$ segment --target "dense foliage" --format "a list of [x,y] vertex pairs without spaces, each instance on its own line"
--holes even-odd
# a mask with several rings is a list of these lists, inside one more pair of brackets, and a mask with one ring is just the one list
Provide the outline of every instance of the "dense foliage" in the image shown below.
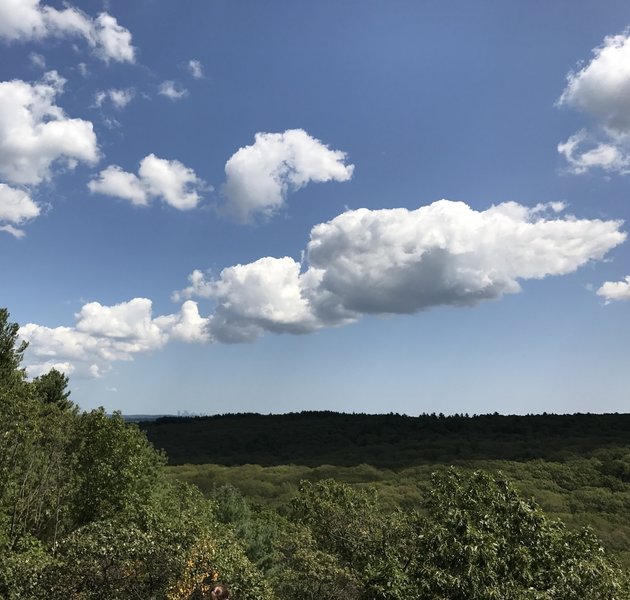
[[164,457],[154,449],[137,427],[126,423],[120,415],[107,416],[102,409],[82,413],[70,402],[66,376],[54,370],[29,382],[20,366],[23,346],[17,346],[17,325],[10,323],[6,309],[0,312],[0,598],[8,600],[37,599],[55,600],[182,599],[200,595],[204,585],[219,578],[228,583],[240,599],[271,599],[272,593],[259,570],[249,561],[231,527],[220,523],[214,516],[215,505],[192,486],[171,482],[164,477]]
[[[386,510],[374,488],[362,489],[329,479],[314,483],[305,481],[287,508],[285,517],[270,521],[266,511],[242,510],[243,502],[232,488],[216,488],[212,493],[228,505],[221,512],[245,533],[248,552],[255,551],[267,564],[265,571],[279,597],[289,600],[322,598],[347,599],[489,600],[494,599],[539,600],[630,599],[629,582],[621,570],[617,568],[588,529],[569,530],[559,521],[548,519],[534,502],[524,500],[504,478],[479,471],[467,473],[451,468],[434,475],[424,500],[416,508],[405,510]],[[267,537],[252,536],[250,532],[266,530]]]
[[[117,414],[110,416],[99,410],[81,413],[69,399],[66,377],[55,370],[29,382],[20,364],[24,347],[17,345],[17,326],[10,323],[7,311],[0,311],[0,598],[8,600],[132,600],[201,600],[208,597],[213,581],[224,580],[237,600],[299,600],[325,597],[349,600],[504,600],[630,600],[630,582],[588,529],[570,530],[558,521],[548,519],[535,503],[522,500],[517,491],[501,476],[451,469],[436,473],[415,501],[393,506],[383,503],[375,487],[363,489],[330,479],[315,482],[303,481],[291,500],[278,510],[250,505],[233,486],[212,487],[207,498],[196,487],[165,476],[165,457],[154,449],[142,432]],[[607,476],[624,477],[622,458],[606,467]]]
[[[529,461],[458,461],[457,467],[464,472],[479,470],[495,473],[500,472],[516,485],[523,497],[534,497],[546,514],[556,519],[560,519],[573,529],[589,526],[594,529],[606,548],[611,552],[630,570],[630,483],[623,479],[624,467],[630,467],[630,449],[604,449],[589,458],[571,458],[561,462],[537,460]],[[316,482],[331,478],[362,488],[376,487],[381,503],[386,510],[411,509],[420,505],[431,487],[431,474],[444,469],[445,465],[422,465],[400,469],[384,469],[365,464],[351,467],[324,465],[313,467],[297,465],[284,465],[265,467],[254,465],[227,466],[207,464],[171,466],[167,469],[170,477],[197,485],[206,495],[213,495],[214,488],[226,485],[234,486],[252,503],[286,512],[286,507],[297,492],[302,480]],[[611,470],[623,477],[611,475]]]

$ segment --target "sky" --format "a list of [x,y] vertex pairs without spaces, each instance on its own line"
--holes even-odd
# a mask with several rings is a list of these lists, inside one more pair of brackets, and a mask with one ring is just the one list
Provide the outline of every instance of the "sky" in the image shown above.
[[86,410],[99,406],[129,414],[258,412],[267,413],[313,410],[378,413],[526,413],[629,412],[628,369],[630,329],[630,194],[630,5],[624,0],[493,1],[337,0],[306,1],[160,0],[57,2],[50,0],[0,0],[0,306],[6,306],[28,345],[24,363],[31,378],[55,368],[69,375],[73,400]]

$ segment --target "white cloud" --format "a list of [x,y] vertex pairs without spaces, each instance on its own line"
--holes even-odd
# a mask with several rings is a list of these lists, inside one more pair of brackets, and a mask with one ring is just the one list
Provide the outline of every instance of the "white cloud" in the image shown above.
[[131,173],[126,172],[116,165],[111,165],[101,172],[98,179],[93,180],[88,183],[88,187],[92,193],[98,193],[128,200],[137,205],[144,206],[148,205],[147,191],[137,176]]
[[564,211],[567,207],[566,203],[561,201],[552,201],[554,202],[543,203],[539,203],[533,207],[530,211],[532,215],[535,215],[551,211],[554,213],[559,213]]
[[140,178],[146,184],[147,188],[152,195],[161,197],[170,205],[180,210],[188,210],[196,207],[200,199],[198,190],[206,184],[198,178],[193,170],[185,166],[181,162],[174,160],[170,161],[158,158],[154,154],[150,154],[141,161],[139,171]]
[[49,6],[41,6],[39,0],[0,0],[0,37],[10,41],[24,41],[43,38],[49,36],[78,35],[89,36],[90,27],[88,19],[77,9],[68,7],[60,11]]
[[159,90],[159,94],[164,96],[174,101],[182,99],[188,95],[188,91],[175,82],[170,80],[168,81],[164,81],[160,86]]
[[264,257],[250,264],[228,267],[222,271],[219,278],[209,284],[210,296],[218,303],[209,326],[213,339],[223,342],[237,342],[250,340],[255,338],[265,331],[301,333],[317,329],[320,325],[303,290],[303,282],[300,276],[300,264],[288,257],[280,258]]
[[113,306],[104,306],[96,302],[88,303],[75,315],[76,323],[74,327],[60,327],[52,328],[30,323],[20,328],[20,337],[29,343],[26,358],[26,364],[29,374],[34,376],[50,370],[53,366],[65,372],[71,372],[80,377],[100,377],[109,370],[113,361],[131,361],[135,355],[150,352],[161,348],[171,339],[180,339],[186,341],[206,341],[204,330],[206,321],[199,317],[195,302],[189,301],[182,306],[180,313],[153,318],[151,301],[145,298],[136,298]]
[[346,153],[331,149],[299,128],[279,133],[256,133],[254,144],[239,149],[225,164],[226,181],[223,187],[223,192],[227,200],[226,208],[227,212],[243,222],[249,221],[256,213],[269,217],[284,205],[288,192],[300,189],[310,182],[347,181],[352,177],[354,166],[344,164]]
[[589,261],[601,259],[609,250],[625,240],[620,221],[581,220],[571,217],[548,219],[540,216],[540,206],[532,209],[513,203],[505,203],[481,212],[474,211],[464,203],[442,200],[416,210],[401,209],[348,211],[329,222],[314,226],[308,246],[306,269],[302,271],[300,263],[290,258],[264,258],[250,264],[226,268],[214,279],[196,270],[189,278],[192,285],[174,295],[179,298],[196,297],[212,298],[217,304],[209,326],[210,335],[218,341],[239,341],[253,339],[265,331],[307,332],[326,326],[348,323],[365,314],[410,314],[440,305],[469,306],[521,290],[519,281],[569,273]]
[[165,341],[165,336],[158,326],[152,321],[151,314],[152,302],[144,298],[137,298],[128,302],[112,306],[104,306],[95,301],[84,305],[76,316],[77,321],[75,330],[88,334],[96,338],[100,338],[124,341],[132,345],[131,352],[138,352],[161,346]]
[[124,108],[135,96],[135,92],[134,88],[118,89],[113,88],[108,90],[95,92],[95,104],[97,107],[101,107],[106,99],[109,99],[114,107],[118,109]]
[[[174,295],[179,298],[202,297],[214,301],[213,313],[202,317],[196,302],[187,299],[177,313],[153,317],[151,301],[143,297],[109,307],[95,302],[85,304],[77,314],[75,326],[50,328],[30,323],[20,328],[20,336],[30,343],[25,361],[30,374],[39,374],[52,365],[59,365],[79,376],[95,377],[106,373],[114,361],[132,360],[135,355],[160,349],[170,341],[222,343],[248,342],[267,332],[300,334],[356,321],[364,315],[411,314],[439,306],[470,306],[520,291],[520,281],[570,273],[591,260],[597,260],[626,239],[619,221],[578,219],[572,216],[541,216],[562,208],[551,204],[527,208],[512,201],[477,212],[462,202],[441,200],[415,210],[399,209],[349,211],[312,229],[304,264],[289,257],[279,258],[265,257],[248,264],[226,267],[214,278],[197,271],[190,276],[191,286]],[[604,284],[608,296],[625,296],[630,285],[630,275],[624,284]]]
[[0,225],[0,231],[3,231],[9,234],[18,239],[25,237],[25,232],[22,230],[11,225]]
[[150,154],[141,161],[137,175],[124,171],[116,165],[109,166],[99,174],[99,178],[89,182],[88,186],[91,192],[104,194],[128,200],[136,205],[147,206],[151,197],[161,198],[170,205],[180,210],[190,210],[197,206],[201,198],[199,192],[207,187],[205,182],[196,176],[195,172],[178,161],[162,159]]
[[101,13],[93,23],[91,34],[92,43],[96,46],[97,54],[105,61],[113,60],[119,62],[128,62],[133,63],[135,60],[135,49],[131,43],[132,37],[130,32],[125,28],[118,24],[117,20],[107,13]]
[[630,156],[622,143],[591,142],[587,133],[583,130],[572,136],[565,142],[558,145],[558,152],[563,155],[569,165],[569,170],[576,174],[582,174],[594,168],[599,168],[606,172],[624,174],[630,172]]
[[3,183],[0,183],[0,222],[7,222],[19,225],[29,220],[38,217],[41,211],[40,207],[32,200],[28,193],[22,190],[13,188]]
[[578,71],[569,73],[567,77],[567,85],[557,103],[560,106],[570,107],[590,115],[602,129],[602,133],[589,133],[583,130],[568,138],[567,141],[558,145],[558,152],[565,157],[573,173],[578,174],[584,173],[594,168],[598,168],[610,173],[626,174],[630,172],[630,29],[621,34],[606,37],[602,45],[594,49],[592,60]]
[[173,292],[172,297],[173,302],[180,302],[182,299],[194,297],[205,298],[211,298],[213,295],[213,291],[214,287],[212,282],[207,279],[202,271],[195,269],[188,277],[188,281],[192,284],[183,290]]
[[[65,361],[63,362],[52,360],[37,363],[28,368],[28,374],[32,377],[38,377],[49,372],[54,369],[66,375],[72,375],[75,371],[75,367],[72,363]],[[99,376],[95,374],[94,376]]]
[[33,52],[29,54],[29,58],[31,62],[32,66],[33,66],[42,70],[46,68],[46,61],[44,56],[38,53]]
[[193,59],[188,62],[187,67],[190,73],[194,78],[199,79],[203,78],[203,68],[201,62],[198,60]]
[[617,301],[630,300],[630,275],[625,277],[625,280],[617,282],[613,282],[607,281],[595,292],[600,296],[604,298],[607,304],[613,301]]
[[19,41],[41,40],[47,37],[57,37],[76,36],[84,38],[95,50],[96,54],[105,61],[135,62],[135,50],[131,43],[131,33],[117,23],[116,19],[107,13],[101,13],[96,19],[92,19],[81,11],[71,6],[58,10],[50,6],[42,5],[39,0],[0,0],[0,38],[10,42]]
[[208,330],[209,319],[201,317],[197,303],[193,301],[189,300],[183,303],[178,314],[158,317],[155,321],[164,332],[166,332],[170,339],[185,342],[206,342],[210,341],[210,336]]
[[94,164],[98,158],[97,142],[91,122],[80,119],[68,118],[60,107],[54,104],[56,96],[62,92],[65,81],[54,70],[46,74],[40,83],[32,84],[19,80],[0,82],[0,174],[9,182],[19,184],[36,184],[50,177],[52,164],[61,159],[66,159],[66,164],[72,168],[76,160]]
[[561,105],[567,105],[585,112],[593,116],[612,132],[620,134],[630,133],[630,32],[626,31],[622,34],[606,37],[602,45],[593,50],[594,58],[582,69],[567,76],[567,85],[558,102]]

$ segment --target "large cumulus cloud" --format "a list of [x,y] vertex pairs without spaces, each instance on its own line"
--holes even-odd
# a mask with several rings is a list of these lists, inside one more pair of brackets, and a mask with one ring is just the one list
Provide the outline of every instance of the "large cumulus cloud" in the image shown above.
[[588,261],[600,259],[627,236],[620,230],[621,222],[558,217],[551,206],[525,207],[515,203],[506,203],[476,212],[465,203],[442,200],[415,210],[399,209],[349,211],[312,229],[304,265],[291,258],[263,258],[253,263],[225,268],[215,279],[197,270],[190,275],[190,286],[176,293],[178,299],[197,297],[214,299],[216,307],[209,325],[210,334],[220,341],[250,339],[266,331],[305,332],[353,321],[365,314],[409,314],[442,305],[469,306],[520,290],[520,281],[570,273]]
[[[155,350],[174,339],[191,342],[228,343],[252,341],[266,332],[304,334],[357,321],[364,315],[412,314],[439,306],[468,307],[521,290],[521,281],[571,273],[589,261],[602,259],[607,252],[627,239],[620,221],[576,218],[559,214],[564,208],[561,202],[529,208],[510,201],[479,212],[462,202],[443,200],[415,209],[353,210],[314,227],[303,259],[264,257],[247,264],[229,266],[215,276],[196,270],[189,277],[189,287],[174,293],[173,299],[183,303],[178,313],[153,317],[151,300],[139,298],[109,308],[93,302],[80,309],[73,327],[48,328],[28,323],[20,333],[31,345],[27,358],[33,374],[52,365],[90,375],[104,373],[113,360],[131,360],[135,354]],[[207,316],[202,316],[193,297],[209,301],[214,306]]]

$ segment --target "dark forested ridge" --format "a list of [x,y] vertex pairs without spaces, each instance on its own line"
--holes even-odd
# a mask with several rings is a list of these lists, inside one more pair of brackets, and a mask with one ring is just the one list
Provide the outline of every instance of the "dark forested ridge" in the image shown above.
[[395,414],[377,415],[324,412],[291,413],[279,415],[233,414],[191,418],[167,417],[138,424],[156,447],[166,451],[170,464],[196,464],[211,463],[224,465],[255,464],[266,466],[289,464],[316,466],[324,464],[350,466],[364,463],[386,468],[400,468],[424,464],[457,462],[461,460],[504,460],[523,461],[537,459],[560,461],[572,456],[590,456],[599,450],[630,446],[630,414],[597,414],[505,416],[497,414],[473,416],[423,415],[416,417]]

